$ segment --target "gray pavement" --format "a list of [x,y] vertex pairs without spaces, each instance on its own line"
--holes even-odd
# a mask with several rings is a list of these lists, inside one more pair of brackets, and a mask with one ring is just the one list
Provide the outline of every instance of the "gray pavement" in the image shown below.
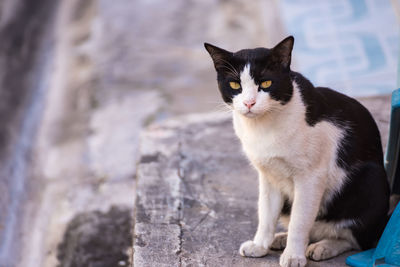
[[[278,266],[279,253],[275,252],[263,258],[254,259],[241,257],[237,252],[241,242],[251,239],[256,229],[257,176],[242,153],[240,145],[233,132],[230,114],[210,113],[202,115],[192,115],[174,118],[163,123],[151,125],[142,135],[140,162],[137,175],[137,192],[134,233],[134,266]],[[387,123],[389,108],[389,96],[361,99],[374,113],[386,143]],[[349,252],[333,259],[322,262],[309,262],[308,266],[345,266],[344,261]]]

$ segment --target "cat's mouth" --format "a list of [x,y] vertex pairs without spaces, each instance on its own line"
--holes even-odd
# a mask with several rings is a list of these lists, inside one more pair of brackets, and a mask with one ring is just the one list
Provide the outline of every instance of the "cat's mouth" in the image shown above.
[[258,114],[255,113],[249,110],[247,112],[243,114],[245,116],[249,118],[253,118],[257,116]]

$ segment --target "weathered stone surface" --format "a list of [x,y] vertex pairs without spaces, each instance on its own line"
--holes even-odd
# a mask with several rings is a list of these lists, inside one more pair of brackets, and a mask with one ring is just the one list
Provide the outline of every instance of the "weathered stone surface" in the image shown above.
[[180,266],[180,261],[179,255],[181,244],[180,236],[181,234],[181,227],[177,224],[158,224],[156,228],[152,225],[144,223],[137,223],[135,226],[135,251],[142,256],[134,258],[133,266],[143,266],[147,267],[160,266]]
[[[143,135],[142,142],[141,162],[138,168],[138,176],[134,239],[134,266],[174,266],[278,266],[279,253],[275,252],[263,258],[254,259],[241,257],[237,252],[241,242],[251,239],[256,229],[257,219],[256,215],[257,187],[257,179],[256,174],[241,151],[240,145],[234,134],[230,115],[214,114],[194,115],[173,119],[161,124],[152,125]],[[380,97],[363,101],[372,109],[381,129],[387,127],[386,111],[389,107],[389,97]],[[345,266],[344,261],[350,252],[330,260],[322,262],[310,262],[308,266]]]
[[114,266],[128,266],[129,262],[129,256],[128,251],[130,248],[132,240],[131,230],[132,224],[131,210],[127,208],[112,207],[109,211],[104,213],[97,211],[81,213],[76,216],[69,224],[64,235],[64,241],[59,245],[58,256],[59,262],[58,267],[89,266],[97,267]]

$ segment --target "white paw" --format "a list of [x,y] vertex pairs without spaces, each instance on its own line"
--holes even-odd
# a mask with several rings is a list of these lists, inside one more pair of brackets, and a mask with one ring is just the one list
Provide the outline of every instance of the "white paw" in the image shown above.
[[328,246],[327,246],[322,243],[322,245],[319,241],[319,243],[314,243],[309,245],[306,251],[306,256],[310,259],[315,261],[319,261],[328,259],[333,257],[337,255],[336,251]]
[[279,233],[275,234],[274,239],[270,247],[271,249],[276,250],[283,250],[286,246],[287,238],[287,234],[286,232],[284,233]]
[[256,245],[252,240],[250,240],[241,244],[239,251],[240,255],[244,256],[245,257],[262,257],[266,255],[267,255],[268,251],[269,250],[260,245]]
[[303,267],[306,265],[307,261],[304,255],[299,255],[288,252],[287,253],[287,249],[285,249],[280,258],[280,266],[283,267]]

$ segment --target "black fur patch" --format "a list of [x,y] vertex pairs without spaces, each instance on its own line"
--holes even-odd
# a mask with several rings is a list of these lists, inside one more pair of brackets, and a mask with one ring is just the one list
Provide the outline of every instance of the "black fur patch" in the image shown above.
[[306,121],[312,127],[321,121],[329,121],[341,128],[345,129],[346,134],[341,143],[337,155],[337,164],[347,172],[347,180],[341,191],[336,195],[328,205],[326,214],[321,215],[316,219],[330,222],[345,220],[354,220],[357,224],[350,228],[362,248],[367,249],[375,246],[377,241],[381,234],[387,221],[387,216],[390,192],[383,163],[383,154],[379,130],[370,112],[356,100],[328,88],[315,87],[299,73],[292,72],[291,77],[298,84],[302,99],[306,107]]
[[[306,121],[309,126],[313,127],[321,121],[328,121],[345,130],[346,134],[341,142],[337,155],[337,164],[347,172],[347,180],[341,191],[328,203],[327,212],[318,216],[317,220],[328,222],[339,222],[343,220],[353,220],[357,223],[350,228],[362,249],[367,249],[375,246],[386,224],[390,192],[383,163],[383,156],[379,130],[369,111],[356,100],[328,88],[315,87],[299,73],[291,72],[290,77],[298,86],[304,104],[306,108]],[[286,201],[282,213],[289,214],[291,204]]]

